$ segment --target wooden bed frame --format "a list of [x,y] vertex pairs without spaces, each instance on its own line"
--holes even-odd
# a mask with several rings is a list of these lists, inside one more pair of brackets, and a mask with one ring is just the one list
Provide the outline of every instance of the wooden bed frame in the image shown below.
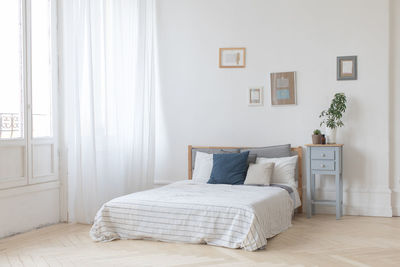
[[[303,195],[302,173],[302,166],[303,152],[302,147],[292,147],[291,150],[297,153],[298,157],[298,172],[297,170],[298,176],[298,186],[297,188],[298,192],[302,205],[296,209],[298,213],[302,213]],[[191,180],[192,178],[192,149],[244,149],[249,149],[252,147],[231,147],[209,146],[195,146],[189,145],[188,148],[188,179]]]

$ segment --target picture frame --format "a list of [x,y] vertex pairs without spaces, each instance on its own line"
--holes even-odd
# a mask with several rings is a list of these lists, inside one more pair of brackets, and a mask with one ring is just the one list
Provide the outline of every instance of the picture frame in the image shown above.
[[339,56],[341,57],[337,57],[337,80],[357,80],[358,71],[357,68],[358,68],[357,63],[357,56]]
[[271,106],[288,105],[297,105],[296,80],[296,72],[278,72],[270,74],[271,86]]
[[250,87],[248,90],[248,98],[247,96],[248,102],[248,106],[263,106],[263,87]]
[[246,60],[246,48],[220,48],[219,51],[219,68],[245,68]]

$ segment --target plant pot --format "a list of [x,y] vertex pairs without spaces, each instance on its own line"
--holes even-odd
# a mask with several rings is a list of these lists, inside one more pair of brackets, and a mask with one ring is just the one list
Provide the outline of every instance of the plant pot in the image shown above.
[[326,143],[329,144],[336,144],[336,128],[330,128],[326,127]]
[[312,135],[312,140],[313,144],[322,144],[322,135]]
[[321,144],[326,144],[326,138],[324,134],[322,135],[320,136],[322,136],[321,139]]

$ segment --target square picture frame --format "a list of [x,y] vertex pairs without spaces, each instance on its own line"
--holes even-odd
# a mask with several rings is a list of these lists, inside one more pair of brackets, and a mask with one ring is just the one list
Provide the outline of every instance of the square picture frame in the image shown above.
[[240,47],[242,48],[220,48],[219,51],[219,68],[245,68],[246,64],[246,48]]
[[248,98],[247,96],[248,102],[248,106],[263,106],[263,87],[250,87],[248,90]]
[[337,80],[357,80],[358,76],[357,56],[339,56],[341,57],[337,57]]
[[270,74],[271,86],[271,106],[290,105],[297,105],[296,80],[296,72],[278,72]]

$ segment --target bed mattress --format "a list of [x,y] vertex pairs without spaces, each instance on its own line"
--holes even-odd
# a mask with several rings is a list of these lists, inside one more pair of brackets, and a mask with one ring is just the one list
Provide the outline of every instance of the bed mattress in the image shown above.
[[109,241],[117,239],[147,239],[172,242],[201,243],[232,248],[242,248],[249,251],[253,251],[265,247],[267,239],[289,228],[291,224],[293,209],[300,205],[298,195],[293,199],[287,190],[282,187],[210,184],[197,184],[191,181],[181,181],[159,188],[135,193],[116,198],[104,204],[98,212],[90,232],[92,239],[99,241]]

